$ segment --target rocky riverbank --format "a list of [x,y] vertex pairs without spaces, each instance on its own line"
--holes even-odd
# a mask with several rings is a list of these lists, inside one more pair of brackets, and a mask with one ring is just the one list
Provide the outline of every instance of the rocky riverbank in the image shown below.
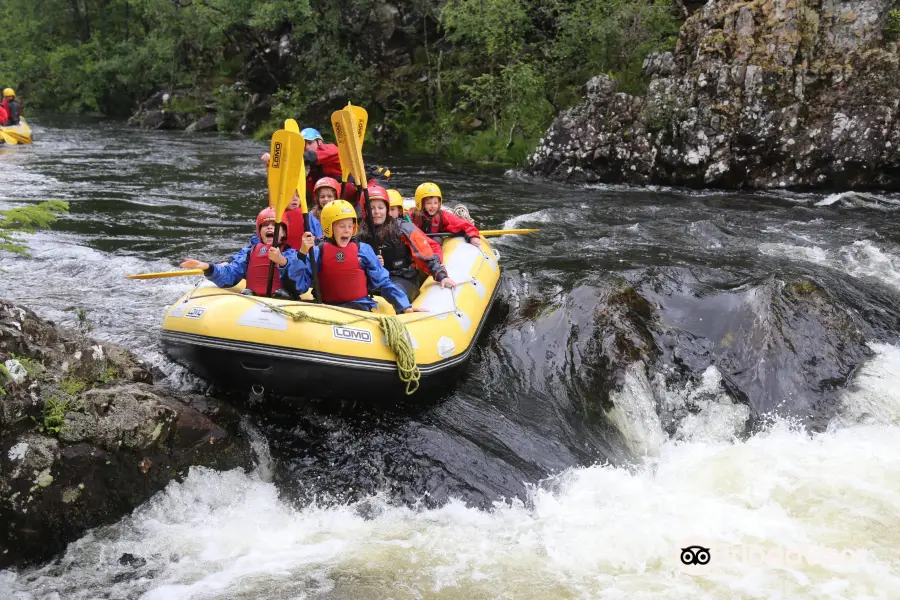
[[895,0],[711,0],[684,23],[674,53],[653,54],[644,62],[645,73],[653,79],[643,97],[620,93],[614,80],[600,74],[587,82],[584,102],[558,116],[527,163],[530,172],[570,182],[615,182],[737,188],[869,188],[900,189],[900,86],[900,52],[896,31],[900,26],[900,10]]
[[247,441],[238,434],[239,415],[206,397],[180,394],[153,384],[153,375],[142,361],[122,347],[88,338],[80,332],[61,328],[36,316],[32,311],[0,300],[0,416],[0,568],[48,559],[90,528],[118,520],[196,464],[223,470],[250,465],[251,455]]

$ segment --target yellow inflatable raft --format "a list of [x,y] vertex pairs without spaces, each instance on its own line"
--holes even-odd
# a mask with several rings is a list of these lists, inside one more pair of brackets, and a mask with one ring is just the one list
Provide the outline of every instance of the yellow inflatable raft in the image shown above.
[[32,130],[24,118],[19,118],[19,125],[11,126],[0,126],[0,143],[4,143],[12,145],[21,144],[32,144]]
[[[396,313],[386,300],[377,296],[378,312],[370,313],[302,301],[281,300],[242,295],[243,282],[234,288],[221,289],[206,280],[167,309],[163,323],[162,342],[168,355],[202,377],[228,389],[246,389],[260,385],[268,392],[285,396],[368,398],[414,390],[419,383],[424,388],[444,384],[456,369],[464,365],[487,318],[498,289],[500,275],[499,256],[483,238],[480,249],[456,237],[444,241],[444,261],[450,276],[460,285],[455,290],[443,289],[429,277],[422,285],[421,294],[412,304],[430,311],[395,316],[405,327],[407,345],[400,362],[414,360],[419,370],[407,384],[400,380],[397,354],[388,346],[387,334],[397,338],[405,333],[382,325],[380,318]],[[407,368],[404,379],[411,378]]]

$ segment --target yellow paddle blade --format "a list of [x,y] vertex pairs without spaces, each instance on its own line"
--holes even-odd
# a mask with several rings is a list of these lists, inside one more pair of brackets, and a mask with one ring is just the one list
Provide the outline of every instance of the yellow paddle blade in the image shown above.
[[[350,165],[350,171],[359,186],[365,187],[367,182],[364,165],[358,138],[352,133],[348,133],[345,138],[347,149],[347,155]],[[345,132],[354,132],[356,128],[354,123],[353,112],[346,108],[339,112],[340,123]]]
[[339,156],[342,172],[342,181],[346,183],[350,170],[350,162],[345,132],[344,128],[341,122],[341,111],[335,111],[332,115],[331,119],[332,125],[339,151]]
[[352,105],[348,102],[348,108],[350,109],[355,120],[355,128],[360,151],[363,147],[368,117],[367,111],[361,107]]
[[526,234],[530,233],[539,232],[541,229],[508,229],[506,230],[482,230],[479,232],[481,236],[488,237],[505,235],[516,234]]
[[[306,202],[306,181],[305,164],[301,170],[301,175],[298,181],[297,192],[300,199],[302,209],[304,214],[308,213]],[[284,129],[290,132],[299,134],[300,130],[297,121],[294,119],[286,119],[284,125]]]
[[127,279],[150,279],[174,277],[194,275],[203,275],[203,269],[191,269],[186,270],[167,272],[162,272],[141,274],[129,275],[124,276]]
[[277,223],[281,223],[283,214],[290,202],[293,195],[297,190],[301,174],[305,174],[305,167],[303,161],[304,142],[299,133],[295,133],[284,130],[279,130],[274,133],[271,140],[268,174],[269,204],[275,211]]
[[5,131],[0,131],[0,138],[7,144],[12,145],[16,145],[18,142],[15,137],[14,137]]

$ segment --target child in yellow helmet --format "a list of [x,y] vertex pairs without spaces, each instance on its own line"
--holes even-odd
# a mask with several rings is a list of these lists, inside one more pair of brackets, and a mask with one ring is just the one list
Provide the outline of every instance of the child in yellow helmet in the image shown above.
[[322,224],[325,240],[316,246],[314,235],[306,232],[298,252],[299,260],[290,264],[288,275],[296,282],[298,291],[308,289],[312,281],[311,263],[309,259],[310,251],[318,267],[318,280],[323,302],[359,310],[374,311],[378,305],[369,295],[368,289],[380,289],[382,296],[390,302],[397,313],[426,312],[426,310],[412,307],[406,293],[390,280],[390,274],[380,262],[371,246],[355,239],[358,228],[356,211],[350,203],[344,200],[338,200],[328,203],[322,210]]
[[389,198],[389,215],[394,219],[399,221],[404,220],[411,223],[411,220],[406,212],[402,195],[396,189],[388,189],[387,191]]
[[9,126],[13,126],[18,125],[22,116],[22,107],[21,103],[16,97],[15,91],[11,88],[5,88],[3,91],[3,97],[0,101],[0,106],[5,114],[5,122],[0,121],[0,125]]
[[432,182],[426,182],[417,187],[415,194],[416,211],[410,220],[427,234],[443,232],[447,232],[464,236],[469,243],[476,246],[481,246],[480,234],[477,228],[470,222],[448,211],[442,210],[442,194],[440,188]]

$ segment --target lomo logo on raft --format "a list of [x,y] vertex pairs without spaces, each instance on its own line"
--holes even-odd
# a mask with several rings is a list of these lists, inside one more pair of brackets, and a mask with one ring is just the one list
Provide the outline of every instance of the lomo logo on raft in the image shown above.
[[372,343],[372,336],[370,331],[366,330],[334,325],[333,328],[333,337],[336,339],[353,341],[365,343]]
[[276,169],[280,168],[280,163],[282,151],[282,142],[275,142],[274,146],[274,150],[272,154],[272,168]]
[[207,307],[193,307],[186,312],[186,318],[197,319],[201,318],[205,311]]

